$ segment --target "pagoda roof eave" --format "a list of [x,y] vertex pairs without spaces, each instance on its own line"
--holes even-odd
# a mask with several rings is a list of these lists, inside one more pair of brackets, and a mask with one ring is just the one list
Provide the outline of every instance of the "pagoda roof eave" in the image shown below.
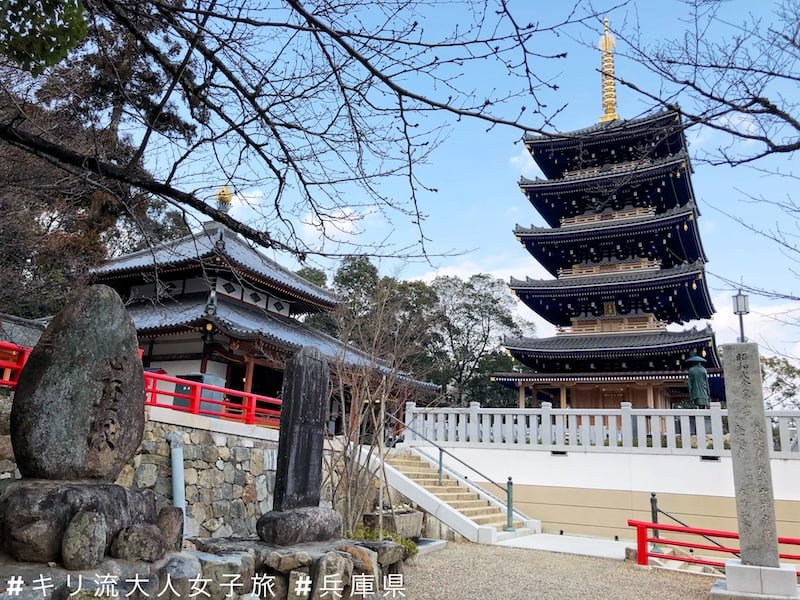
[[670,259],[707,261],[697,225],[697,212],[693,202],[681,207],[675,208],[663,213],[623,219],[598,221],[564,227],[516,227],[513,232],[518,241],[525,246],[533,257],[555,276],[559,273],[559,269],[568,268],[582,263],[567,251],[589,243],[612,242],[621,238],[632,239],[643,236],[654,236],[668,232],[677,236],[680,241],[679,250],[684,253],[678,256],[672,246],[659,246],[657,252],[667,252],[670,260],[663,267],[669,267],[676,262]]
[[513,338],[504,340],[503,346],[511,352],[538,353],[544,355],[551,355],[612,352],[628,351],[667,352],[686,347],[709,344],[714,345],[714,334],[710,327],[699,330],[695,328],[681,331],[624,332],[580,335],[576,334],[565,334],[543,338]]
[[577,171],[572,174],[562,178],[552,179],[529,179],[521,176],[519,185],[523,191],[540,192],[548,190],[563,192],[580,189],[590,182],[606,180],[623,179],[626,185],[637,182],[660,175],[665,172],[669,172],[676,166],[688,171],[690,167],[688,154],[684,151],[680,153],[651,161],[635,161],[614,166],[607,169],[588,169],[584,171]]
[[[621,372],[587,373],[546,373],[528,372],[500,372],[492,374],[492,380],[501,383],[533,384],[540,383],[588,383],[592,384],[605,382],[624,383],[633,383],[643,381],[653,381],[685,383],[687,378],[687,371],[674,370],[676,371],[643,371]],[[716,368],[707,368],[708,378],[724,378],[723,369]]]
[[644,215],[622,219],[611,219],[588,222],[569,226],[553,227],[536,226],[524,227],[517,225],[514,230],[515,236],[519,238],[533,238],[592,237],[599,234],[604,235],[637,228],[667,224],[685,219],[696,220],[697,212],[696,204],[692,201],[683,206],[672,208],[662,213]]
[[519,280],[512,277],[510,281],[510,286],[513,291],[540,292],[555,290],[581,289],[603,287],[612,287],[617,285],[658,283],[660,285],[665,285],[669,279],[685,279],[689,277],[702,278],[704,274],[704,263],[700,259],[692,263],[687,263],[668,269],[644,270],[634,270],[626,272],[555,279],[537,280],[531,279]]
[[613,121],[597,124],[584,128],[563,133],[543,134],[525,134],[522,141],[530,147],[543,144],[577,140],[588,137],[609,137],[632,133],[658,126],[658,122],[663,121],[665,125],[671,121],[680,122],[680,115],[676,110],[666,109],[637,118],[624,120],[620,119]]

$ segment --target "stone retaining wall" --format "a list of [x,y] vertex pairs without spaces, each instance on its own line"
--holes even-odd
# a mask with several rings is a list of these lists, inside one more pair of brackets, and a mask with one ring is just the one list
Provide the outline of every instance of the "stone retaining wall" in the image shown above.
[[[170,459],[170,447],[166,439],[168,432],[176,431],[181,434],[183,441],[186,508],[186,536],[223,537],[233,535],[256,535],[256,519],[272,508],[278,442],[164,423],[148,419],[145,423],[144,439],[132,461],[125,466],[116,482],[122,485],[154,490],[158,496],[158,508],[172,504],[172,479]],[[0,480],[19,477],[11,446],[7,416],[3,419],[4,408],[0,405]],[[10,398],[0,404],[10,403]]]
[[163,505],[172,504],[172,479],[170,461],[170,446],[165,439],[170,430],[179,432],[183,437],[184,471],[187,521],[186,536],[216,537],[255,534],[257,518],[272,508],[277,452],[277,442],[256,439],[195,429],[152,421],[146,421],[144,439],[132,462],[126,465],[117,481],[122,485],[154,490]]

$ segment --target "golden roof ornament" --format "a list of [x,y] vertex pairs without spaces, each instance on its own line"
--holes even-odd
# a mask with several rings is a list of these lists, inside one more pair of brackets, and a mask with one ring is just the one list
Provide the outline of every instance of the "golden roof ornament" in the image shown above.
[[603,114],[598,121],[601,123],[609,122],[620,119],[616,109],[617,100],[616,95],[616,81],[614,77],[614,59],[613,50],[615,46],[615,38],[610,32],[608,19],[604,19],[604,32],[599,41],[599,48],[602,53],[601,65],[602,81],[602,92]]
[[232,201],[232,192],[228,186],[222,186],[218,191],[216,195],[217,206],[219,210],[226,213],[229,211]]

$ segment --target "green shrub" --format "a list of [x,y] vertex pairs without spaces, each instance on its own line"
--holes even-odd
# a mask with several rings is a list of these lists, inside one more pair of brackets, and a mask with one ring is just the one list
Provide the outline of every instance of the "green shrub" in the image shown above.
[[379,541],[389,539],[399,544],[403,547],[403,561],[415,557],[418,551],[416,543],[413,540],[385,531],[382,537],[377,530],[366,528],[361,526],[347,535],[348,539],[371,541]]

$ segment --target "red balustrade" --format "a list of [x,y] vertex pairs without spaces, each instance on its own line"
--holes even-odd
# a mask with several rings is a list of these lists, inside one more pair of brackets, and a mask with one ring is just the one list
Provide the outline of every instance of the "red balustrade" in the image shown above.
[[[739,534],[735,532],[681,526],[679,525],[663,524],[633,520],[628,520],[628,526],[636,527],[637,551],[637,562],[641,565],[649,565],[649,557],[706,565],[725,569],[725,562],[711,558],[689,557],[655,551],[650,547],[650,543],[660,546],[670,546],[737,555],[741,552],[739,548],[727,546],[650,536],[648,532],[652,530],[671,532],[676,534],[701,536],[705,538],[739,539]],[[800,546],[800,538],[778,537],[778,543],[783,545]],[[780,553],[779,558],[791,561],[800,561],[800,554],[786,553]],[[800,568],[796,571],[800,576]]]
[[15,388],[21,371],[30,353],[31,349],[27,347],[7,342],[0,342],[0,386]]
[[[179,378],[160,373],[144,372],[144,379],[146,398],[145,405],[169,409],[183,412],[273,428],[279,428],[281,403],[279,399]],[[30,353],[30,348],[7,342],[0,342],[0,387],[16,388],[20,373]],[[179,385],[184,391],[177,391]]]

